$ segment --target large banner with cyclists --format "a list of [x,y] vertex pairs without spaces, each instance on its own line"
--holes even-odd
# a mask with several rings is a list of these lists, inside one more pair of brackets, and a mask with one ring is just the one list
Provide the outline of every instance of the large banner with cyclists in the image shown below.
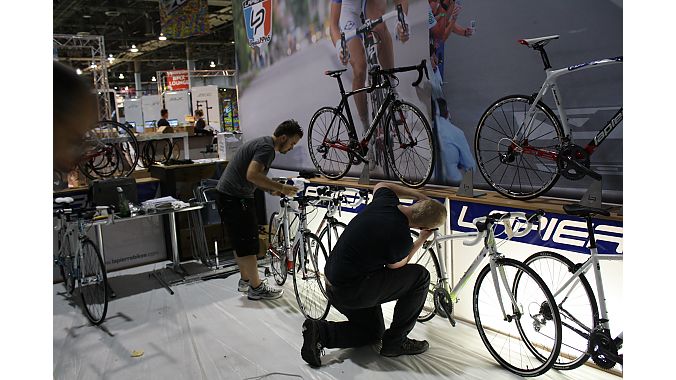
[[[386,106],[369,139],[364,144],[368,149],[353,146],[355,162],[352,166],[345,151],[340,158],[329,157],[350,175],[359,176],[365,159],[369,161],[371,178],[395,177],[386,163],[384,126],[391,113],[396,113],[398,123],[406,119],[429,120],[430,108],[430,93],[422,66],[429,66],[428,37],[428,4],[426,0],[271,0],[269,10],[255,11],[265,1],[233,1],[240,118],[243,132],[247,138],[270,134],[276,125],[288,118],[296,119],[303,127],[306,135],[295,149],[284,155],[278,155],[272,166],[280,169],[297,170],[316,170],[308,149],[308,138],[312,116],[322,107],[338,107],[341,100],[338,79],[342,82],[345,93],[372,85],[375,81],[367,73],[377,67],[382,69],[405,68],[410,70],[396,73],[396,77],[389,77],[391,86],[385,86],[383,76],[379,79],[381,87],[373,91],[359,93],[348,97],[340,118],[342,135],[333,142],[347,149],[349,143],[348,128],[352,128],[360,142],[389,94],[409,104],[395,109]],[[263,27],[269,22],[271,33],[265,43],[257,44],[263,34]],[[328,76],[325,71],[347,69],[339,76]],[[419,86],[411,86],[420,75],[424,75]],[[396,157],[402,167],[407,157]],[[322,126],[314,128],[315,133],[321,133]],[[432,144],[432,131],[426,144]],[[422,69],[411,68],[417,65]]]

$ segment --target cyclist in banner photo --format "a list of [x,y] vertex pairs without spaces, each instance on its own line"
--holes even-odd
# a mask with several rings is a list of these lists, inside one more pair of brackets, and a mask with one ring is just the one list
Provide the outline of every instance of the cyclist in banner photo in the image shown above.
[[[331,0],[330,13],[330,32],[332,41],[336,49],[337,55],[343,65],[350,63],[353,73],[352,90],[365,87],[367,73],[366,64],[366,56],[362,39],[358,37],[348,39],[347,43],[348,55],[343,57],[340,40],[341,32],[353,30],[362,25],[360,16],[362,12],[367,19],[375,19],[384,15],[387,8],[387,0]],[[378,46],[378,57],[382,68],[388,69],[394,67],[394,52],[392,38],[385,22],[381,23],[374,28],[381,42]],[[353,96],[364,131],[369,127],[369,121],[367,99],[366,93],[361,93]],[[398,22],[396,33],[399,40],[404,44],[409,38],[408,31],[404,30]],[[401,4],[405,14],[408,14],[408,0],[393,0],[394,5]]]
[[293,196],[300,190],[296,187],[275,182],[266,176],[277,152],[285,154],[293,149],[303,135],[303,131],[295,120],[288,120],[281,123],[275,130],[272,136],[264,136],[248,141],[238,150],[233,159],[229,162],[216,187],[218,194],[217,202],[222,222],[225,224],[229,239],[232,243],[235,251],[235,257],[241,276],[238,285],[239,292],[246,292],[249,300],[267,300],[282,297],[283,290],[268,285],[266,280],[261,281],[257,266],[257,255],[259,248],[258,227],[254,191],[259,188],[272,194]]
[[[383,343],[379,354],[389,357],[420,354],[429,348],[428,342],[407,338],[424,306],[429,289],[430,273],[423,265],[408,263],[411,258],[432,234],[432,230],[445,222],[447,211],[442,204],[426,196],[419,191],[395,184],[380,182],[374,188],[373,201],[352,220],[341,235],[328,258],[324,270],[326,277],[326,293],[331,304],[349,320],[341,322],[306,319],[302,326],[303,342],[300,355],[309,364],[316,367],[321,366],[321,358],[324,348],[346,348]],[[391,324],[386,330],[380,305],[397,300]],[[411,207],[399,204],[399,197],[418,200]],[[419,237],[414,243],[409,232],[410,228],[421,229]]]

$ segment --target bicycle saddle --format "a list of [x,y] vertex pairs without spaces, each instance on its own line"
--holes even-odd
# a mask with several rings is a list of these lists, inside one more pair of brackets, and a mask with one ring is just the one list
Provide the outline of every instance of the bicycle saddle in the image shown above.
[[551,41],[559,38],[559,35],[553,35],[549,36],[541,37],[526,39],[522,39],[518,40],[519,43],[526,46],[536,49],[537,48],[542,47],[549,43]]
[[327,75],[335,78],[336,77],[340,76],[342,73],[343,72],[347,70],[348,69],[341,69],[337,70],[329,70],[325,71],[325,75]]
[[599,215],[610,216],[610,212],[608,210],[590,207],[585,206],[578,204],[568,204],[563,206],[564,211],[568,214],[578,216],[585,217],[590,216],[595,214]]

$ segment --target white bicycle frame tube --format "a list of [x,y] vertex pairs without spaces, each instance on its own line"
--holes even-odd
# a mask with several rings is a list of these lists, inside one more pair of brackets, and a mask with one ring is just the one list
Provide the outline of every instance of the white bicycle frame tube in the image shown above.
[[[581,70],[609,65],[623,63],[617,58],[607,58],[554,70],[550,69],[546,69],[546,78],[537,95],[530,107],[524,119],[526,132],[523,136],[527,136],[531,133],[532,122],[535,115],[536,106],[550,88],[559,114],[559,118],[565,136],[570,136],[570,130],[567,118],[566,112],[563,106],[563,101],[558,90],[557,81],[558,78],[576,71]],[[517,131],[515,138],[519,135],[520,127]]]

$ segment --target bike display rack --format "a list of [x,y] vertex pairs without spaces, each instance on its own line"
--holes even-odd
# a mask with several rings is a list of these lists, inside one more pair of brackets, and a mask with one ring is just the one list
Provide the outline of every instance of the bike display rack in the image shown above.
[[463,173],[463,178],[456,193],[456,195],[464,197],[474,198],[484,196],[488,193],[482,191],[475,191],[473,184],[473,170],[468,170]]

